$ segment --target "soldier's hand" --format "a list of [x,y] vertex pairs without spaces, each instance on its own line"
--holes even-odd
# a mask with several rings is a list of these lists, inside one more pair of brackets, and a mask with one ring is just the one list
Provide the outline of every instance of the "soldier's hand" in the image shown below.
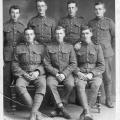
[[57,72],[56,77],[59,82],[62,82],[63,81],[60,74],[58,73]]
[[79,42],[75,44],[74,47],[75,50],[79,50],[81,47],[81,42]]
[[93,74],[91,73],[89,73],[86,75],[89,80],[91,80],[93,78]]
[[64,74],[60,74],[60,76],[63,82],[64,78],[65,80],[65,75]]
[[87,76],[83,73],[82,72],[78,72],[78,76],[80,80],[82,80],[86,81],[87,80]]
[[26,73],[23,75],[26,80],[31,81],[34,79],[27,73]]
[[30,75],[31,76],[33,80],[37,79],[39,75],[39,72],[37,71],[33,71],[35,72],[31,72]]

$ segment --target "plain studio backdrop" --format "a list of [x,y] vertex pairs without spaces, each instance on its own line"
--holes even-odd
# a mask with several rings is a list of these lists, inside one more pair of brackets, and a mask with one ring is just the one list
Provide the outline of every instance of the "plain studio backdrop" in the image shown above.
[[[21,10],[21,15],[20,19],[23,23],[26,26],[31,17],[35,16],[37,14],[36,9],[36,0],[3,0],[3,20],[4,22],[8,20],[9,18],[9,8],[10,6],[15,4],[20,6]],[[46,0],[48,5],[47,15],[51,17],[56,19],[56,23],[62,17],[67,15],[67,0]],[[78,2],[78,8],[79,8],[78,12],[78,16],[83,16],[85,18],[86,22],[87,23],[90,19],[94,18],[94,13],[93,9],[95,1],[96,0],[77,0]],[[105,15],[110,18],[114,20],[115,22],[115,0],[104,0],[104,3],[105,1],[107,11]],[[115,93],[115,59],[113,59],[112,68],[112,77],[113,83],[112,90],[113,96]],[[115,96],[114,97],[115,99]]]

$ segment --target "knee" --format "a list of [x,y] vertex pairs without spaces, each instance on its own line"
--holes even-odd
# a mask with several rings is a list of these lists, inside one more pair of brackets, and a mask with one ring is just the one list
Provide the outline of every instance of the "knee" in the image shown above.
[[[58,87],[57,86],[57,85],[55,81],[54,81],[52,77],[48,77],[47,80],[46,84],[48,88]],[[54,77],[54,79],[55,79],[55,78]]]
[[85,90],[85,84],[82,82],[78,82],[76,85],[77,88],[83,90]]
[[102,83],[102,79],[98,79],[97,81],[92,83],[91,86],[91,88],[95,89],[93,88],[98,89],[99,89],[99,88]]
[[36,81],[35,80],[35,85],[37,88],[42,87],[42,88],[46,88],[46,80],[43,76],[43,78],[41,78]]
[[65,84],[66,87],[70,89],[73,89],[74,85],[74,83],[70,82],[69,82]]
[[15,85],[15,87],[18,93],[22,93],[26,91],[26,87],[21,81],[20,83],[18,78],[17,81]]

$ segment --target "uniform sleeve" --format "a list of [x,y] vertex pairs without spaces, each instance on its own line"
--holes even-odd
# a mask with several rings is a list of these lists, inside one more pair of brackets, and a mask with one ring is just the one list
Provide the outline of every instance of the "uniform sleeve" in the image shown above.
[[17,52],[17,48],[16,48],[14,56],[14,59],[12,63],[12,71],[14,75],[19,77],[25,74],[26,72],[23,70],[22,69],[19,64],[19,61]]
[[56,37],[54,35],[55,31],[56,23],[57,22],[53,21],[51,31],[51,33],[52,31],[51,36],[52,34],[51,39],[53,39]]
[[111,19],[110,24],[110,28],[111,38],[111,42],[113,50],[115,50],[115,25],[113,21]]
[[32,20],[29,20],[28,25],[27,23],[27,27],[31,27],[32,25]]
[[39,71],[40,76],[41,75],[45,74],[45,71],[43,65],[41,65],[37,68],[36,69],[35,71]]
[[77,65],[76,55],[74,50],[72,46],[71,50],[70,55],[69,65],[64,69],[63,73],[65,76],[66,77],[70,76],[68,75],[70,74],[76,69]]
[[97,57],[96,67],[90,72],[94,74],[93,75],[94,77],[102,74],[105,70],[105,64],[103,52],[101,46],[99,44],[98,48]]
[[36,67],[37,72],[38,70],[40,75],[46,74],[45,73],[44,66],[43,65],[43,61],[45,53],[45,51],[44,47],[40,50],[42,50],[42,54],[40,54],[41,58],[41,64],[37,69]]
[[55,76],[56,76],[56,74],[60,71],[52,66],[50,57],[47,47],[46,49],[44,58],[44,62],[43,60],[45,67],[45,69],[50,73]]

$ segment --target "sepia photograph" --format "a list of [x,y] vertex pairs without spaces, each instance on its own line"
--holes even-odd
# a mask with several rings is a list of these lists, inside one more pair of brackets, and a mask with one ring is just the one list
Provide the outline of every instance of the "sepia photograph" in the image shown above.
[[120,68],[119,58],[115,57],[120,54],[120,50],[118,44],[120,44],[116,38],[116,17],[115,0],[3,0],[2,3],[2,20],[3,18],[1,34],[2,32],[2,54],[3,58],[2,74],[3,78],[2,86],[3,90],[2,94],[3,102],[3,120],[80,120],[119,120],[116,116],[119,111],[118,106],[120,101],[119,97],[120,92],[119,81],[120,73],[118,73]]

